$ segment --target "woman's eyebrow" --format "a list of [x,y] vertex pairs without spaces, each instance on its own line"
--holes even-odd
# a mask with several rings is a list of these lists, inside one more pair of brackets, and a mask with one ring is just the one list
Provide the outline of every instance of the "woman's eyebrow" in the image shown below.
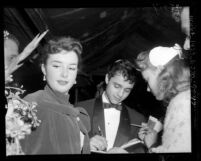
[[68,64],[71,65],[77,65],[77,63],[70,63],[72,64]]
[[[59,63],[61,64],[64,63],[58,60],[52,60],[51,63]],[[77,63],[69,63],[71,64],[67,64],[73,66],[77,66]]]
[[51,63],[63,63],[60,61],[56,60],[52,60]]

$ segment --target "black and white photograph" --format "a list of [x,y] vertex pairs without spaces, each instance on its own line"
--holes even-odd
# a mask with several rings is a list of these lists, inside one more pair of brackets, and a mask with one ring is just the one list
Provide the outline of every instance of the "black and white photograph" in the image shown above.
[[66,158],[75,156],[80,159],[85,157],[93,160],[100,158],[125,160],[128,156],[130,160],[151,159],[158,161],[187,160],[199,160],[200,140],[200,132],[198,127],[199,115],[199,95],[196,72],[196,63],[197,59],[196,42],[197,30],[195,12],[191,5],[172,4],[164,5],[153,4],[149,6],[112,7],[68,8],[20,7],[4,6],[2,30],[4,38],[4,61],[0,64],[4,64],[4,83],[3,114],[5,143],[3,142],[6,159],[18,157],[28,159],[32,157],[49,156]]

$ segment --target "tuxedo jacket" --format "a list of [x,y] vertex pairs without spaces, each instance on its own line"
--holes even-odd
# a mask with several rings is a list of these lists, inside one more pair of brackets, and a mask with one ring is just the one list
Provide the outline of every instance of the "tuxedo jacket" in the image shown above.
[[[117,133],[113,147],[119,147],[130,140],[138,137],[139,127],[131,126],[130,124],[140,124],[147,121],[143,115],[138,112],[134,109],[132,109],[124,104],[122,102],[122,110],[121,110],[119,126],[117,132]],[[99,134],[98,126],[100,126],[101,129],[104,136],[105,137],[106,136],[105,131],[105,124],[103,104],[102,100],[102,96],[96,98],[80,102],[78,102],[77,106],[83,107],[88,113],[90,118],[91,126],[91,131],[89,132],[89,136],[90,138],[93,136],[97,134]],[[137,150],[136,153],[140,153],[145,151],[141,149],[139,150]]]

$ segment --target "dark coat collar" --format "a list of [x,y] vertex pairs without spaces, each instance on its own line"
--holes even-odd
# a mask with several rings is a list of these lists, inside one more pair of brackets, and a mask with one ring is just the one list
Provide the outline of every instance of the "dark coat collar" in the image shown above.
[[62,104],[67,105],[71,104],[69,102],[69,94],[65,94],[55,91],[53,91],[47,84],[44,89],[44,91],[51,97],[55,99],[51,101],[54,102],[56,99],[56,102]]
[[80,113],[86,114],[85,113],[84,111],[79,109],[80,108],[74,108],[74,106],[73,105],[69,103],[69,95],[65,95],[61,93],[53,91],[50,87],[46,85],[44,89],[45,90],[41,92],[38,97],[39,97],[39,100],[36,102],[41,106],[39,107],[48,108],[50,110],[52,110],[58,113],[60,113],[73,116],[73,117],[77,117]]

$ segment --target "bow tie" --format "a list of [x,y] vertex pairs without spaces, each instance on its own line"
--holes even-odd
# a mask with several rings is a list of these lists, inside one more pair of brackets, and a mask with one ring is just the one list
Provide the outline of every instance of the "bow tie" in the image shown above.
[[121,111],[122,110],[122,106],[117,104],[115,104],[103,103],[103,107],[104,109],[111,108],[116,108],[116,109]]

